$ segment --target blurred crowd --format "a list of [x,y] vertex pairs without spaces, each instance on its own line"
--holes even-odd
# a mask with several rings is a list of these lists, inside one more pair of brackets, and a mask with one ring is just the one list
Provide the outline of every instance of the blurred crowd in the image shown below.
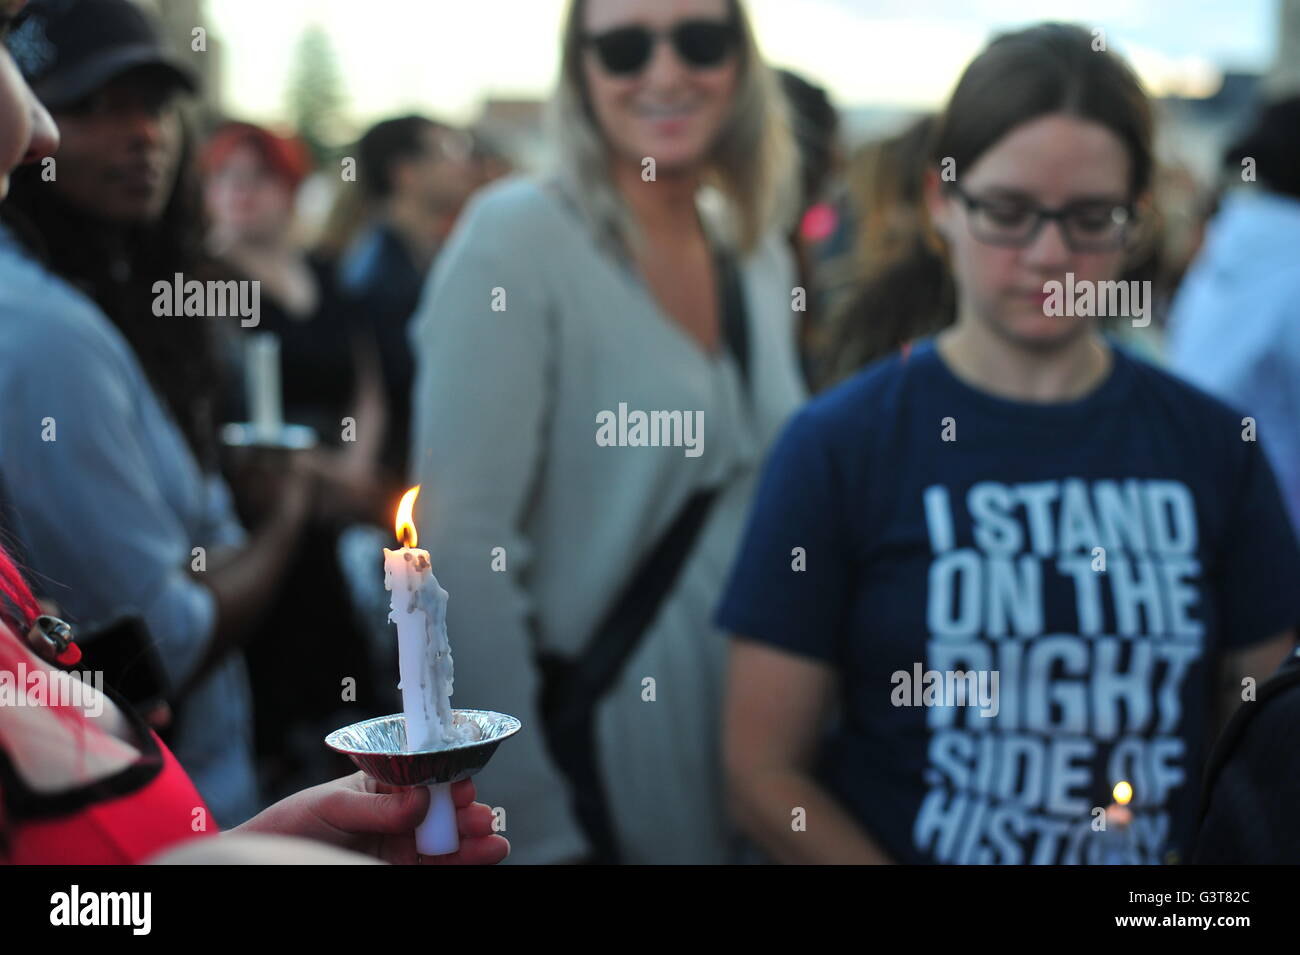
[[[1087,49],[1087,31],[1040,24],[987,47],[944,109],[867,144],[848,143],[834,102],[814,81],[766,66],[739,0],[571,4],[550,119],[555,167],[515,171],[489,140],[424,114],[384,118],[322,165],[294,132],[237,120],[201,124],[188,108],[197,79],[165,49],[149,16],[125,0],[32,0],[7,40],[11,57],[59,132],[30,131],[0,210],[0,463],[4,545],[45,610],[72,623],[84,653],[169,746],[222,829],[353,768],[321,743],[331,729],[402,709],[381,561],[402,491],[423,486],[416,523],[444,588],[457,678],[453,704],[519,715],[525,727],[478,780],[487,801],[505,807],[514,858],[521,862],[1030,861],[1027,850],[988,857],[928,833],[930,774],[929,729],[889,704],[888,674],[925,660],[938,616],[920,556],[941,552],[932,487],[952,477],[954,498],[978,481],[1177,479],[1196,496],[1200,642],[1187,664],[1229,680],[1228,653],[1262,682],[1293,649],[1300,512],[1300,276],[1300,99],[1279,100],[1244,120],[1213,184],[1153,150],[1161,117],[1119,56]],[[1015,268],[1040,283],[1065,273],[1150,285],[1149,313],[1044,320],[1041,288],[1006,306]],[[1170,832],[1141,861],[1167,861],[1191,850],[1192,794],[1215,733],[1174,717],[1133,736],[1177,739],[1185,778],[1148,811],[1168,814]],[[594,442],[599,413],[621,407],[703,411],[704,454]],[[255,420],[253,341],[276,336],[283,421],[311,429],[311,447],[235,439],[227,425]],[[183,282],[255,284],[256,324],[225,316],[159,315],[158,297]],[[985,442],[993,457],[938,461],[943,395],[968,395],[954,413],[961,442]],[[1190,680],[1176,691],[1198,720],[1219,704]],[[1217,431],[1258,426],[1262,461]],[[1062,628],[1048,597],[1047,619],[1025,624],[1025,643]],[[1097,768],[1088,804],[1107,804],[1113,779]],[[1156,687],[1144,684],[1124,712],[1156,707]],[[1114,409],[1100,402],[1122,382],[1137,391]],[[0,749],[23,750],[0,711]],[[1051,165],[1059,141],[1089,160]],[[807,810],[809,834],[790,826],[791,806]],[[328,184],[326,215],[305,201]]]

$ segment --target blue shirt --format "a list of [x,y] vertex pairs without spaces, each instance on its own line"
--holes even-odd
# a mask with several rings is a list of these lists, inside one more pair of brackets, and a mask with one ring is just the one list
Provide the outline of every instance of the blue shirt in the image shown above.
[[1208,229],[1206,243],[1179,290],[1170,314],[1169,363],[1175,371],[1255,419],[1263,447],[1268,453],[1295,528],[1300,532],[1300,350],[1300,204],[1300,199],[1258,191],[1230,194]]
[[[18,539],[35,592],[55,600],[68,618],[88,630],[128,614],[142,616],[156,642],[173,688],[193,673],[213,635],[216,607],[212,591],[190,573],[194,546],[206,547],[209,562],[219,548],[241,546],[245,538],[223,481],[202,473],[175,424],[156,397],[129,345],[93,302],[28,257],[8,231],[0,227],[0,492],[7,529]],[[238,824],[258,809],[252,754],[250,695],[242,655],[228,657],[183,702],[175,729],[175,752],[222,828]]]
[[[1194,825],[1215,654],[1266,640],[1300,623],[1300,557],[1265,458],[1256,442],[1243,441],[1239,415],[1194,388],[1116,349],[1111,374],[1081,401],[1033,405],[994,397],[959,381],[925,340],[905,359],[895,354],[813,401],[789,424],[771,456],[717,621],[726,630],[832,666],[842,679],[841,714],[822,750],[818,776],[894,859],[908,863],[1073,863],[1098,861],[1122,839],[1134,860],[1153,863],[1186,856]],[[1096,833],[1091,824],[1120,779],[1132,784],[1134,822],[1126,832]]]

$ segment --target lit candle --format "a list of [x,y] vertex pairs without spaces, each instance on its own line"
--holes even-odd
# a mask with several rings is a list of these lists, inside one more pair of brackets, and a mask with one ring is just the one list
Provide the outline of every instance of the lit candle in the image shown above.
[[[438,749],[462,739],[453,722],[450,700],[453,684],[453,663],[446,631],[446,604],[448,596],[432,574],[428,551],[416,548],[417,534],[412,518],[413,505],[420,486],[408,490],[401,500],[395,521],[396,535],[402,546],[399,550],[384,549],[385,587],[392,593],[389,619],[398,629],[400,683],[405,717],[407,750],[412,752]],[[429,786],[431,801],[428,817],[416,830],[417,850],[424,855],[440,855],[457,851],[459,844],[454,808],[448,783]]]
[[1132,834],[1129,828],[1133,819],[1133,812],[1127,807],[1133,796],[1132,786],[1126,781],[1121,780],[1113,788],[1113,802],[1106,810],[1106,836],[1103,842],[1103,864],[1126,864],[1132,861]]
[[283,428],[282,393],[280,377],[280,350],[278,337],[271,333],[260,333],[249,336],[246,349],[246,398],[248,410],[255,434],[262,439],[278,436]]

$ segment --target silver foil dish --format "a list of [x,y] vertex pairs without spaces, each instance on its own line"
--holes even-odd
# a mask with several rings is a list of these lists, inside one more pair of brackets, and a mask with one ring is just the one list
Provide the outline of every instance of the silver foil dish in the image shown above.
[[518,731],[522,725],[517,718],[492,711],[453,709],[453,725],[468,727],[475,738],[436,749],[413,752],[406,752],[406,727],[404,713],[368,719],[336,730],[325,738],[326,746],[347,756],[366,774],[384,783],[399,786],[429,785],[453,782],[468,778],[485,766],[501,742]]

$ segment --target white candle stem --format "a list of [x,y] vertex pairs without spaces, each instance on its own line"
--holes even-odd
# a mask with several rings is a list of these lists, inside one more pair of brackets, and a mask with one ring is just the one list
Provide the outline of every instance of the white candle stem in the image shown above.
[[430,805],[426,817],[416,830],[416,843],[419,854],[433,856],[453,853],[459,850],[459,837],[454,803],[450,791],[450,783],[429,785]]

